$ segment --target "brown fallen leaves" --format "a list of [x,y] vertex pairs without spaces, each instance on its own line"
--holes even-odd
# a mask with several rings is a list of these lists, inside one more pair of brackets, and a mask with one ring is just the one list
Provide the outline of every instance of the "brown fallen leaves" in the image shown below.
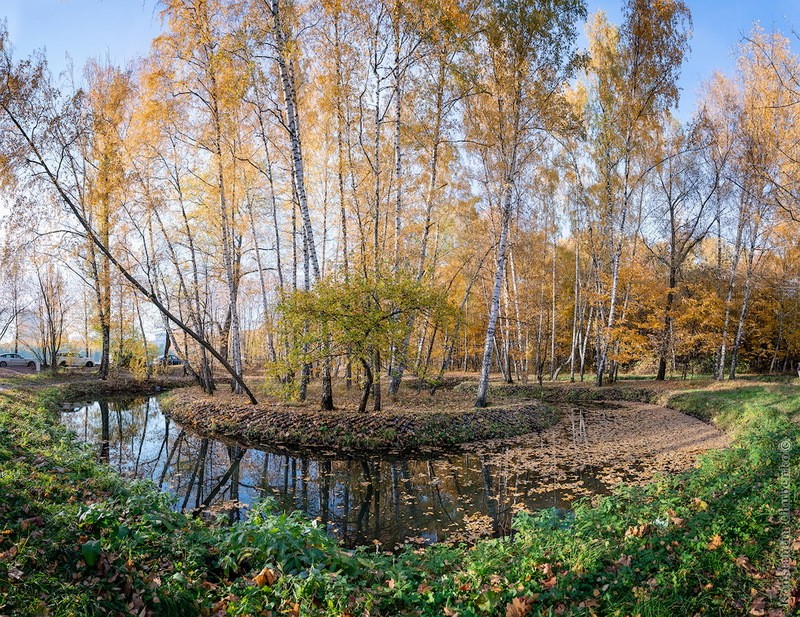
[[11,580],[16,581],[20,581],[24,578],[24,573],[20,569],[13,565],[8,568],[8,576]]
[[551,564],[546,563],[539,567],[542,571],[545,578],[541,582],[542,586],[546,589],[550,589],[556,586],[557,582],[557,578],[553,571]]
[[526,617],[531,610],[531,607],[535,599],[531,597],[516,597],[511,602],[506,605],[506,611],[505,613],[506,617]]
[[632,526],[627,529],[625,533],[625,537],[643,537],[649,533],[651,529],[651,525],[647,523],[639,525]]
[[258,587],[271,586],[280,578],[280,573],[276,570],[266,565],[253,579],[253,581]]
[[750,577],[755,578],[762,578],[762,575],[758,573],[758,570],[752,564],[747,556],[740,556],[736,558],[735,563],[745,571]]
[[614,562],[616,567],[615,566],[614,571],[618,570],[623,567],[630,567],[632,560],[632,555],[623,554]]
[[766,597],[760,596],[755,598],[751,606],[748,614],[757,617],[785,617],[786,613],[783,609],[775,608],[768,609],[766,605]]
[[712,551],[718,549],[722,544],[722,539],[719,534],[715,534],[706,546],[707,550]]
[[670,521],[673,525],[677,527],[682,527],[686,521],[682,518],[677,516],[677,513],[672,509],[668,509],[666,513]]

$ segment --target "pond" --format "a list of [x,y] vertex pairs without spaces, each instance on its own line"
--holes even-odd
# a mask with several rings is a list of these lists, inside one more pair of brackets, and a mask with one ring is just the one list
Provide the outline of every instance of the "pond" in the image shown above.
[[177,510],[226,511],[233,521],[246,515],[247,506],[260,497],[270,496],[286,511],[302,509],[348,546],[378,542],[388,550],[409,539],[420,544],[450,539],[467,539],[508,533],[514,509],[568,508],[577,497],[607,493],[621,481],[645,481],[658,471],[673,471],[692,464],[697,452],[726,445],[724,436],[710,426],[665,408],[624,404],[565,409],[560,423],[544,432],[509,440],[470,444],[456,452],[430,452],[417,455],[357,458],[343,455],[256,450],[212,439],[185,430],[162,411],[157,397],[136,400],[92,402],[73,406],[62,413],[62,422],[82,440],[97,446],[98,457],[126,477],[151,480],[161,489],[175,494]]

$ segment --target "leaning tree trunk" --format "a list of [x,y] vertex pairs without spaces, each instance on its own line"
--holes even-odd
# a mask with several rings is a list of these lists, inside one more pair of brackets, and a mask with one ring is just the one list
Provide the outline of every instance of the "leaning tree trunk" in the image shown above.
[[358,411],[361,413],[366,413],[366,409],[373,381],[373,373],[369,364],[364,358],[359,358],[365,371],[365,383],[363,388]]
[[216,358],[239,384],[252,403],[256,404],[257,400],[244,382],[241,375],[232,367],[206,339],[191,328],[167,308],[152,290],[147,289],[113,254],[108,246],[104,244],[60,182],[54,171],[52,170],[30,134],[20,122],[10,109],[0,103],[0,109],[2,109],[31,150],[31,154],[43,173],[63,202],[73,214],[92,242],[129,283],[133,288],[144,296],[167,318]]

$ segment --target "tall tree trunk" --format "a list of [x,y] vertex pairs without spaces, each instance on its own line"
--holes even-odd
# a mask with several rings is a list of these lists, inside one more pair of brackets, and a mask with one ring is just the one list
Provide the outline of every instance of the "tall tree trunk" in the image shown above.
[[779,310],[779,315],[778,319],[779,325],[777,339],[769,370],[770,374],[774,373],[780,348],[783,341],[783,334],[785,318],[785,312],[783,306],[783,299],[781,299],[781,306]]
[[[576,352],[580,343],[580,329],[582,325],[582,312],[580,290],[580,272],[579,247],[576,235],[575,248],[575,262],[574,275],[575,279],[573,293],[573,309],[572,332],[569,363],[570,365],[570,382],[575,382],[575,368]],[[581,316],[579,320],[579,313]]]
[[[444,91],[446,76],[446,61],[441,55],[439,59],[437,82],[435,119],[433,126],[433,146],[428,170],[429,180],[425,195],[425,218],[423,223],[416,277],[418,282],[424,277],[427,265],[430,230],[432,226],[432,215],[435,202],[437,188],[443,119]],[[408,333],[398,349],[392,364],[391,378],[388,391],[390,395],[395,395],[399,389],[405,368],[406,357],[415,320],[413,314],[409,319]]]
[[732,380],[736,378],[736,371],[739,352],[744,332],[744,325],[749,306],[749,300],[751,295],[753,268],[755,252],[754,242],[750,247],[745,278],[744,292],[733,346],[731,352],[731,359],[728,378]]
[[745,220],[744,213],[740,209],[740,214],[738,223],[736,240],[734,245],[733,260],[731,265],[731,269],[728,281],[723,322],[720,345],[718,353],[718,364],[716,368],[716,379],[720,381],[724,379],[724,374],[726,362],[727,341],[731,315],[736,273],[740,256]]
[[519,292],[516,271],[513,247],[509,247],[509,257],[511,290],[513,293],[513,302],[515,322],[516,348],[518,355],[517,364],[517,376],[523,383],[527,382],[528,371],[527,360],[528,356],[527,341],[523,343],[521,310],[520,312]]
[[[223,142],[222,122],[221,115],[222,111],[219,107],[219,93],[216,74],[211,61],[207,73],[210,87],[209,98],[214,134],[213,148],[216,165],[219,215],[220,213],[220,228],[222,240],[222,258],[226,276],[229,295],[230,333],[230,344],[227,348],[231,359],[230,365],[238,375],[242,375],[241,340],[238,311],[238,277],[235,261],[235,231],[233,225],[233,215],[228,202],[227,186],[222,148]],[[234,392],[240,395],[243,391],[241,380],[233,379],[231,385]],[[214,51],[209,49],[208,54],[209,60],[213,58]]]
[[254,212],[254,208],[252,200],[248,198],[247,201],[248,209],[248,213],[254,249],[261,296],[264,325],[268,342],[268,346],[272,357],[272,362],[276,362],[277,360],[270,320],[267,318],[270,312],[265,275],[265,271],[261,254],[261,249],[258,238]]
[[280,0],[264,0],[265,3],[269,1],[273,20],[273,31],[277,51],[276,58],[278,63],[283,90],[286,121],[291,144],[292,166],[302,221],[304,239],[307,243],[311,265],[315,281],[320,278],[320,269],[317,255],[306,192],[301,138],[297,105],[297,95],[295,81],[294,68],[287,52],[287,34],[282,21],[282,14],[280,10]]
[[658,370],[656,379],[662,381],[666,379],[667,357],[670,348],[672,327],[672,314],[676,284],[677,280],[675,269],[670,264],[669,282],[669,286],[665,304],[662,337],[660,345]]
[[373,354],[373,365],[374,381],[372,385],[373,393],[373,411],[378,412],[382,410],[381,386],[381,358],[380,351],[376,348]]
[[402,86],[401,47],[400,35],[401,31],[401,0],[395,0],[394,5],[393,27],[394,39],[394,64],[393,69],[394,77],[395,119],[394,126],[395,192],[394,249],[393,272],[397,272],[400,266],[402,211],[403,174],[401,136],[401,119],[403,92]]
[[[551,321],[550,344],[550,377],[552,381],[556,379],[556,303],[557,296],[556,283],[556,267],[557,245],[556,237],[554,232],[553,237],[553,244],[551,276]],[[553,227],[555,232],[555,221]]]
[[507,185],[505,190],[501,226],[501,231],[498,249],[494,284],[491,302],[480,375],[475,404],[479,409],[486,406],[494,340],[500,304],[500,297],[505,269],[506,253],[511,220],[513,191],[511,178],[507,178]]

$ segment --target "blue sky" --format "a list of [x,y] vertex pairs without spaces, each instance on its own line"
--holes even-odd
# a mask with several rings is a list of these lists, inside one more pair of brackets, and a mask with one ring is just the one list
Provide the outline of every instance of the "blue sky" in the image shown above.
[[48,60],[55,71],[61,71],[67,67],[66,56],[70,56],[79,75],[86,60],[93,57],[108,58],[113,63],[123,65],[128,61],[147,52],[150,42],[160,29],[159,7],[156,0],[0,0],[0,19],[6,18],[17,58],[26,56],[35,49],[46,48]]
[[[85,61],[91,57],[107,58],[115,63],[124,65],[127,61],[146,52],[150,41],[160,28],[157,0],[0,0],[0,18],[5,17],[19,57],[30,53],[33,49],[46,47],[49,60],[54,70],[61,71],[67,66],[65,58],[68,53],[73,60],[78,76]],[[684,118],[690,116],[700,85],[710,77],[715,69],[730,72],[735,67],[736,45],[757,19],[767,29],[775,28],[789,34],[793,25],[800,31],[800,0],[686,0],[692,12],[694,25],[691,55],[684,66],[680,85],[683,91],[680,114]],[[607,12],[611,21],[618,24],[620,20],[620,0],[588,0],[589,13],[601,8]],[[800,51],[799,40],[793,47]]]
[[[693,23],[693,36],[690,42],[691,52],[682,69],[680,84],[682,92],[679,116],[685,119],[690,116],[703,83],[709,80],[716,70],[730,74],[735,69],[738,45],[743,35],[747,35],[757,20],[767,30],[775,29],[793,38],[792,45],[795,52],[800,52],[800,40],[791,35],[793,28],[800,32],[800,0],[684,0],[691,11]],[[607,13],[611,22],[618,24],[621,20],[621,0],[587,0],[589,15],[600,8]]]

